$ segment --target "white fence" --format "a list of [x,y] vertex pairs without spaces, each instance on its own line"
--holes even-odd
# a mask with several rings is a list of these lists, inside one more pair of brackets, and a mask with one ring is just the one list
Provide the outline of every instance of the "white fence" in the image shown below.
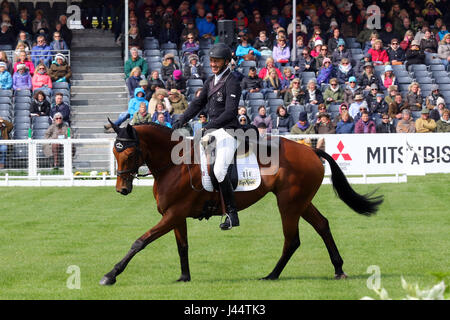
[[[407,175],[422,175],[428,173],[450,173],[450,133],[434,133],[432,134],[379,134],[317,135],[290,135],[285,137],[297,141],[307,139],[312,140],[314,145],[320,137],[325,139],[325,151],[333,157],[353,184],[390,183],[407,182]],[[114,139],[68,139],[40,140],[0,140],[0,155],[4,154],[4,168],[0,169],[0,186],[111,186],[116,184],[116,162],[112,152]],[[89,163],[90,153],[82,154],[81,150],[85,149],[98,150],[103,149],[103,153],[92,155],[101,165],[95,169],[82,165],[79,159],[83,157],[84,163]],[[135,179],[134,185],[153,185],[153,178]],[[60,145],[57,156],[58,168],[54,167],[54,157],[51,145]],[[326,177],[324,183],[330,183],[328,162],[324,164]],[[147,168],[143,167],[141,172],[147,172]]]

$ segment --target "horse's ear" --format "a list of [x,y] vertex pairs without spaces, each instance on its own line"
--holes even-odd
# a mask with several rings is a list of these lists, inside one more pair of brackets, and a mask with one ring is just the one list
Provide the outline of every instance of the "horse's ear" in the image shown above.
[[132,126],[128,123],[126,129],[128,137],[132,138],[136,138],[135,135],[134,131]]
[[111,121],[109,117],[108,116],[108,121],[111,125],[111,126],[116,133],[118,134],[119,132],[120,127],[116,125]]

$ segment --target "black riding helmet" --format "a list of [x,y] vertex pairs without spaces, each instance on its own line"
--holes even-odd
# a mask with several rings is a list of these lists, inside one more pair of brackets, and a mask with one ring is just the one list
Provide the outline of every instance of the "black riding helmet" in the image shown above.
[[226,61],[231,61],[232,57],[232,53],[231,50],[226,44],[222,43],[218,43],[213,45],[211,49],[209,50],[209,54],[210,58],[223,59]]

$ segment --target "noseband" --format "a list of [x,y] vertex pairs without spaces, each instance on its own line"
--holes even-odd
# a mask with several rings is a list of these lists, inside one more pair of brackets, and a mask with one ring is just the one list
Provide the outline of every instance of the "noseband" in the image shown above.
[[[130,147],[134,146],[136,147],[135,162],[134,167],[130,169],[124,170],[117,170],[117,176],[119,176],[126,180],[127,180],[131,177],[142,177],[150,175],[148,174],[142,175],[138,174],[139,166],[139,160],[142,153],[140,147],[138,138],[134,139],[128,138],[124,138],[116,137],[115,147],[116,151],[120,153],[121,152]],[[124,178],[123,176],[124,174],[130,174]]]

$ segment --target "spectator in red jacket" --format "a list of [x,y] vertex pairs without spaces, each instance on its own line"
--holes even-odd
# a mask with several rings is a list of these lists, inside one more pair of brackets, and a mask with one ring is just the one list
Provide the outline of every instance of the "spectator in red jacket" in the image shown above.
[[388,63],[389,61],[389,57],[387,53],[383,48],[383,44],[381,40],[377,39],[374,43],[372,48],[367,51],[372,55],[372,61],[374,65],[383,65]]

